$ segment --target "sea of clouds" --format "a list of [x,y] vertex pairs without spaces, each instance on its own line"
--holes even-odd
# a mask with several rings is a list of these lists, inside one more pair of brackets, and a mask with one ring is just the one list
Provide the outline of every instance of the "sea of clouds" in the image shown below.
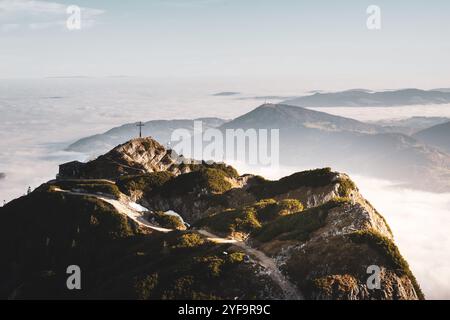
[[[112,78],[62,78],[27,80],[0,80],[0,173],[5,173],[5,177],[0,180],[0,201],[9,201],[25,194],[28,186],[34,188],[56,176],[58,164],[73,160],[86,160],[86,155],[62,151],[66,146],[79,138],[106,131],[112,127],[131,122],[161,119],[175,119],[213,116],[228,119],[244,114],[263,103],[264,99],[250,98],[260,96],[292,96],[302,94],[295,86],[288,88],[273,83],[269,86],[262,82],[242,83],[235,81],[145,79],[116,77]],[[393,182],[352,175],[364,196],[386,217],[394,232],[396,241],[418,279],[427,297],[433,299],[450,299],[450,238],[447,233],[450,228],[450,194],[437,194],[397,188]],[[450,105],[433,106],[414,106],[390,108],[327,108],[322,111],[367,121],[416,116],[450,116]],[[266,171],[256,172],[269,178],[277,178],[306,168],[283,168],[270,172]],[[213,94],[226,91],[242,93],[234,96],[214,96]],[[235,164],[242,174],[247,171],[246,167]]]

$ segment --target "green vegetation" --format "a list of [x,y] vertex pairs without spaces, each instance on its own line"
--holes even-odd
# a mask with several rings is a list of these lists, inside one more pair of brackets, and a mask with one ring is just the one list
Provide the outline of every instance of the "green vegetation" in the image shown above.
[[341,197],[349,197],[353,191],[357,189],[355,184],[351,179],[347,178],[340,178],[339,181],[339,187],[338,192]]
[[263,226],[261,229],[253,233],[254,240],[255,239],[262,242],[270,241],[277,238],[281,240],[294,240],[305,241],[309,239],[310,234],[325,225],[325,222],[329,211],[347,201],[346,199],[335,199],[321,206],[308,209],[302,212],[280,217],[272,222]]
[[147,193],[151,192],[155,188],[160,187],[175,176],[171,173],[166,171],[160,171],[162,172],[157,172],[140,175],[128,176],[120,177],[117,182],[118,188],[124,193],[130,196],[132,192],[141,191]]
[[199,227],[208,227],[208,228],[222,233],[229,234],[237,232],[250,233],[255,231],[261,228],[263,224],[270,222],[279,217],[299,212],[303,210],[303,206],[298,200],[290,199],[286,199],[278,202],[273,199],[265,199],[257,202],[252,205],[237,209],[230,209],[206,218],[199,220],[195,225]]
[[272,220],[278,216],[278,204],[276,200],[272,199],[263,199],[248,207],[253,208],[256,212],[256,216],[260,225],[264,222]]
[[276,181],[269,181],[259,178],[260,183],[249,188],[249,192],[250,192],[260,199],[273,197],[303,187],[320,187],[328,185],[334,181],[336,174],[329,168],[322,168],[324,169],[319,169],[300,172],[294,174]]
[[[52,186],[46,185],[29,195],[10,202],[0,210],[2,221],[0,225],[0,249],[4,263],[0,264],[0,297],[8,294],[19,285],[16,281],[20,278],[20,283],[27,283],[27,287],[21,293],[23,297],[41,297],[49,292],[60,298],[77,296],[83,293],[69,292],[60,286],[53,287],[55,283],[64,283],[66,277],[65,268],[75,262],[82,268],[93,269],[100,265],[105,265],[130,246],[144,233],[138,229],[136,224],[123,215],[119,213],[109,204],[90,196],[83,196],[67,194],[59,192],[46,192],[45,189]],[[17,278],[10,278],[12,265],[16,266]],[[86,283],[95,283],[88,273],[85,279]],[[43,277],[42,273],[53,275]]]
[[231,183],[226,178],[230,178],[227,173],[221,170],[213,168],[203,168],[193,172],[180,175],[168,181],[159,188],[157,188],[150,194],[160,194],[166,197],[170,197],[188,194],[188,193],[197,192],[213,193],[218,194],[223,193],[231,189],[232,187]]
[[373,230],[368,231],[360,231],[349,235],[352,242],[359,243],[366,243],[374,250],[385,258],[389,266],[390,267],[395,269],[399,276],[405,275],[409,277],[413,283],[416,292],[420,299],[424,299],[423,293],[414,276],[410,270],[409,266],[407,262],[402,256],[397,247],[392,240]]
[[245,253],[241,252],[233,252],[227,256],[229,260],[229,262],[234,263],[240,263],[244,261]]
[[201,162],[203,163],[195,164],[181,164],[180,166],[180,170],[182,170],[186,168],[184,167],[188,167],[190,171],[201,171],[207,169],[216,169],[221,171],[225,173],[228,177],[233,178],[238,178],[239,174],[236,169],[223,163],[211,163],[203,161]]
[[176,242],[170,247],[175,248],[183,248],[181,249],[198,247],[204,244],[204,240],[198,233],[188,232],[190,233],[185,233],[180,236],[180,237],[176,239]]
[[221,273],[221,269],[225,262],[225,260],[216,256],[209,256],[205,257],[199,257],[194,260],[199,264],[200,270],[201,270],[207,274],[212,277],[219,277]]
[[233,210],[228,210],[212,216],[199,220],[196,224],[196,226],[201,227],[207,227],[216,231],[227,234],[238,232],[249,233],[261,227],[261,223],[257,220],[257,213],[254,207],[246,207],[245,208]]
[[154,291],[158,284],[158,273],[154,273],[149,275],[144,275],[137,277],[135,277],[134,292],[136,292],[137,297],[136,298],[140,300],[146,300],[151,299],[152,296]]
[[[216,245],[204,240],[198,233],[175,231],[167,234],[155,233],[146,234],[140,231],[134,223],[115,211],[113,207],[92,197],[44,191],[50,186],[44,186],[40,190],[0,208],[0,213],[3,222],[0,226],[0,248],[4,263],[0,264],[0,297],[6,297],[21,284],[25,283],[18,294],[18,298],[72,298],[173,299],[232,299],[237,296],[248,299],[262,298],[263,291],[271,285],[267,278],[255,276],[252,266],[243,262],[244,253],[230,251],[230,245]],[[83,291],[70,291],[59,285],[67,280],[66,266],[75,263],[88,272],[83,274]],[[17,277],[11,277],[10,266],[16,266]]]
[[203,173],[202,179],[204,184],[208,189],[209,190],[214,193],[223,193],[231,189],[232,186],[230,182],[226,180],[227,176],[223,171],[216,169],[207,169],[204,171],[199,171]]
[[152,216],[154,217],[156,222],[162,227],[172,229],[184,230],[185,226],[181,219],[177,216],[172,215],[168,215],[163,212],[157,212]]
[[304,208],[300,201],[293,199],[284,199],[278,202],[273,199],[265,199],[258,202],[253,205],[257,211],[258,220],[262,223],[268,222],[274,220],[280,216],[284,216],[295,213],[303,211]]
[[284,216],[294,213],[301,212],[304,208],[301,202],[295,199],[285,199],[280,201],[277,205],[280,211],[279,210],[279,215]]
[[225,256],[210,255],[198,257],[194,260],[198,265],[199,271],[206,274],[211,277],[219,277],[223,273],[224,269],[233,265],[243,263],[245,255],[243,252],[234,252]]
[[352,292],[356,288],[358,287],[358,281],[352,275],[346,274],[341,275],[331,275],[313,279],[311,284],[309,284],[313,287],[309,289],[315,292],[321,292],[323,297],[324,294],[326,299],[340,299],[341,295],[345,296]]
[[110,195],[116,198],[119,198],[121,193],[119,189],[115,184],[108,181],[102,180],[58,180],[49,184],[49,188],[53,188],[57,187],[63,190],[72,191],[74,192],[100,194]]
[[[118,298],[123,297],[142,299],[232,299],[237,296],[248,299],[262,298],[263,290],[275,290],[267,276],[256,276],[252,265],[243,263],[245,254],[241,252],[233,250],[231,245],[216,245],[206,241],[199,243],[192,238],[199,235],[189,232],[171,232],[143,242],[134,248],[128,257],[121,257],[115,261],[100,275],[102,284],[107,278],[107,283],[95,291],[94,297]],[[176,244],[187,242],[196,244],[187,248]],[[142,254],[135,255],[136,251]]]
[[145,171],[137,167],[132,167],[133,163],[120,163],[114,159],[121,156],[108,154],[99,156],[97,159],[86,163],[69,163],[64,165],[60,177],[72,178],[95,179],[109,179],[114,180],[123,175],[140,174]]

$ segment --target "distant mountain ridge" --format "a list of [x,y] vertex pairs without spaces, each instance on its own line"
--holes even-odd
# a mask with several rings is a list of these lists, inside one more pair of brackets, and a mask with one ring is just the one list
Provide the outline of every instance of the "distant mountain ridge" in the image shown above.
[[224,92],[220,92],[213,94],[213,96],[222,97],[233,96],[241,94],[239,93],[241,92],[225,91]]
[[450,153],[450,121],[426,129],[419,132],[414,135],[414,137],[426,143],[437,147]]
[[450,118],[442,117],[424,117],[416,116],[411,118],[401,119],[394,119],[375,121],[371,122],[371,123],[382,126],[392,132],[397,132],[412,135],[418,132],[432,127],[439,124],[445,123],[450,121]]
[[316,93],[312,95],[304,96],[291,99],[281,102],[285,104],[304,107],[387,107],[423,104],[445,104],[450,103],[450,92],[446,91],[411,89],[406,89],[374,92],[356,89],[358,90],[349,90],[340,92],[324,93]]
[[365,123],[352,119],[333,115],[323,112],[315,111],[304,108],[283,104],[263,104],[250,112],[224,124],[220,127],[223,129],[232,128],[291,128],[317,129],[332,132],[347,131],[365,133],[371,133],[384,132],[385,130],[380,126]]
[[437,149],[422,143],[413,137],[404,134],[392,132],[380,126],[367,124],[351,119],[331,115],[299,107],[290,106],[282,104],[272,104],[261,106],[246,114],[222,125],[220,129],[239,128],[269,129],[274,127],[280,130],[280,165],[309,167],[314,163],[321,167],[337,167],[344,171],[362,174],[402,182],[410,187],[436,191],[450,191],[450,155]]
[[[121,144],[137,136],[138,130],[135,123],[129,123],[118,127],[113,128],[102,134],[99,134],[83,138],[69,145],[66,150],[71,151],[86,153],[90,155],[97,156],[106,152],[120,144]],[[179,120],[154,120],[143,123],[142,132],[143,136],[150,136],[163,144],[169,143],[171,139],[171,133],[177,129],[185,129],[193,133],[194,121],[201,121],[204,129],[220,127],[219,126],[226,122],[226,120],[215,118],[198,118],[200,119],[188,120],[183,119]]]
[[[441,192],[450,190],[450,155],[411,136],[402,133],[394,127],[387,127],[376,124],[366,123],[305,108],[281,104],[264,104],[232,121],[215,120],[204,125],[204,129],[211,127],[224,131],[228,129],[280,129],[280,165],[303,167],[317,166],[322,167],[335,167],[345,171],[395,181],[413,188]],[[125,129],[127,135],[135,135],[137,131],[133,124],[115,128],[103,135],[89,137],[71,145],[69,150],[93,153],[98,156],[99,150],[114,142],[123,143],[121,136],[110,133]],[[164,143],[169,140],[175,123],[154,121],[161,124],[156,131]],[[186,120],[180,123],[187,128],[193,125],[193,120]],[[411,121],[419,125],[431,120],[416,119]]]

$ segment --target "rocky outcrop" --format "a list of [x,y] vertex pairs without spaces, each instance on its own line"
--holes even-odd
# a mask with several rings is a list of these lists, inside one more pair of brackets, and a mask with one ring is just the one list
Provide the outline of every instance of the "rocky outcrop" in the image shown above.
[[122,176],[142,174],[160,171],[168,171],[178,174],[182,172],[176,164],[177,155],[170,150],[166,150],[161,144],[149,137],[147,138],[137,138],[118,146],[109,152],[88,163],[72,162],[67,163],[60,166],[58,178],[77,178],[100,179],[109,179],[114,180]]
[[[351,300],[370,299],[409,300],[422,299],[423,295],[407,263],[403,258],[394,243],[392,232],[384,219],[355,189],[348,198],[338,203],[323,205],[303,213],[309,216],[309,221],[319,221],[315,228],[308,230],[309,234],[304,238],[293,237],[288,234],[278,234],[268,241],[254,243],[276,259],[289,278],[297,284],[308,299],[321,299],[334,300],[338,299]],[[372,268],[376,268],[379,272],[380,287],[374,288],[369,286],[370,277],[373,273]]]

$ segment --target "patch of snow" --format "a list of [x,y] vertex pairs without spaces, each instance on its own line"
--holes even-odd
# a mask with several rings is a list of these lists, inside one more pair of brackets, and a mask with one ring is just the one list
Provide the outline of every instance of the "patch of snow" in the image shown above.
[[129,202],[129,206],[133,209],[139,212],[147,212],[150,211],[146,208],[134,202]]

